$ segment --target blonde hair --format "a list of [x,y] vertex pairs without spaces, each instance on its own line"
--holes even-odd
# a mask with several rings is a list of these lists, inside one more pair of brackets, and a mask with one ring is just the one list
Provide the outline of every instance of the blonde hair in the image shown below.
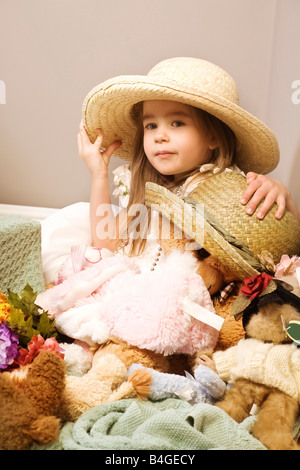
[[[205,176],[203,172],[200,176],[199,167],[192,171],[189,176],[185,175],[182,180],[174,182],[174,176],[170,175],[162,175],[151,165],[144,151],[143,142],[143,135],[144,131],[142,118],[143,106],[143,102],[136,104],[133,110],[133,115],[137,124],[134,145],[134,152],[131,164],[131,188],[128,205],[128,210],[129,214],[126,221],[126,229],[123,228],[122,239],[126,238],[125,231],[130,234],[130,224],[138,215],[130,215],[130,208],[137,204],[143,205],[145,200],[145,182],[152,182],[160,185],[172,190],[177,187],[182,185],[188,177],[193,177],[190,181],[195,181],[199,178]],[[195,118],[196,123],[205,127],[208,132],[217,143],[217,147],[212,150],[211,158],[209,163],[213,163],[221,172],[234,163],[236,142],[235,136],[232,130],[224,123],[214,116],[198,108],[191,107]],[[133,256],[141,254],[145,246],[151,218],[151,211],[148,207],[144,225],[143,218],[139,213],[140,221],[139,239],[132,239],[129,254]]]

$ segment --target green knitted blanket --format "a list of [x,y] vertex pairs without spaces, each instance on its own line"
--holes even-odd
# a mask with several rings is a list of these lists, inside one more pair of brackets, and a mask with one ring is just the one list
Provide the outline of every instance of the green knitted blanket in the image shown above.
[[167,399],[159,402],[143,401],[136,399],[125,399],[116,402],[103,404],[86,412],[74,423],[69,422],[64,425],[60,433],[59,440],[51,445],[43,447],[34,447],[33,450],[162,450],[205,450],[209,449],[232,450],[265,450],[264,446],[249,433],[256,417],[249,417],[240,425],[233,420],[222,410],[215,406],[203,403],[192,405],[184,401],[176,399]]
[[28,283],[32,287],[35,292],[39,293],[45,290],[44,280],[42,271],[41,250],[41,228],[40,223],[23,216],[15,215],[0,216],[0,291],[6,293],[10,290],[15,293],[20,293]]

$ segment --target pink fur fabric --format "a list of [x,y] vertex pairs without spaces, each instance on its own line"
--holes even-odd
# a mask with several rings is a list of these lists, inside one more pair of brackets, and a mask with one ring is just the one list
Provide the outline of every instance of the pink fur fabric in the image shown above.
[[38,296],[37,304],[48,310],[50,315],[56,317],[56,325],[63,333],[91,344],[103,342],[110,335],[116,336],[132,345],[167,355],[176,353],[193,354],[196,350],[213,348],[217,342],[219,330],[185,313],[182,301],[187,300],[193,305],[200,306],[205,319],[205,312],[210,317],[215,314],[211,299],[202,279],[196,272],[195,260],[191,254],[175,251],[162,259],[154,271],[140,272],[134,262],[125,257],[119,256],[104,259],[96,266],[72,275],[61,284]]

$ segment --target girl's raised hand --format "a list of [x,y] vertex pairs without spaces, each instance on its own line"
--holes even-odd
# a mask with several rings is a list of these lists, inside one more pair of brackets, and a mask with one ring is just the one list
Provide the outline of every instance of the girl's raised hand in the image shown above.
[[263,219],[274,203],[278,206],[275,214],[275,218],[279,219],[283,216],[285,209],[289,210],[300,222],[300,214],[288,190],[284,184],[279,181],[264,175],[260,175],[254,172],[250,172],[246,174],[248,186],[241,198],[242,205],[248,203],[246,211],[250,216],[254,213],[260,202],[264,199],[263,203],[256,215],[259,219]]
[[79,128],[79,132],[77,136],[78,150],[80,156],[87,166],[92,176],[95,177],[99,176],[103,177],[108,175],[108,165],[111,157],[115,150],[120,147],[122,143],[119,141],[114,142],[107,147],[105,151],[101,151],[101,149],[103,138],[103,134],[101,130],[97,129],[98,136],[94,143],[91,143],[83,123],[81,120]]

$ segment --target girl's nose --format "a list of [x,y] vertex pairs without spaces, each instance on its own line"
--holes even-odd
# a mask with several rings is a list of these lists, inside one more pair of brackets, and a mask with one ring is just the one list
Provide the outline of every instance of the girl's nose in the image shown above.
[[158,143],[169,141],[169,137],[167,132],[166,131],[163,127],[159,127],[156,132],[155,135],[155,141]]

